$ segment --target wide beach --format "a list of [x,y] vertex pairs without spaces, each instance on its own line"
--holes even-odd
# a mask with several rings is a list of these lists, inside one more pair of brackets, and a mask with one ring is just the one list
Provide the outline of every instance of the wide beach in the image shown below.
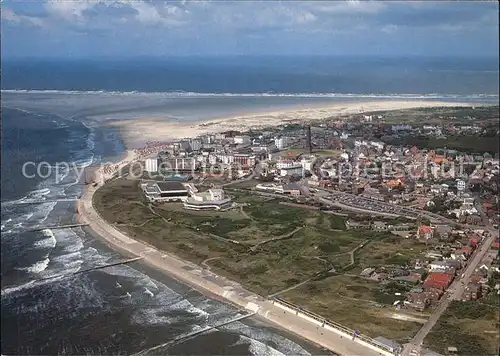
[[[294,314],[279,308],[269,301],[244,289],[240,285],[157,249],[147,243],[130,238],[103,220],[94,208],[92,202],[93,194],[99,188],[88,185],[78,205],[79,220],[85,223],[110,245],[126,255],[141,256],[146,264],[189,285],[205,294],[219,298],[250,312],[256,313],[267,320],[291,332],[301,336],[330,350],[344,354],[376,354],[381,351],[372,349],[365,344],[355,342],[338,333],[318,328],[306,320],[299,320]],[[393,110],[420,107],[445,106],[466,106],[470,104],[426,101],[390,101],[388,102],[365,102],[342,104],[333,107],[280,111],[211,120],[194,124],[174,124],[166,120],[141,118],[119,122],[113,120],[112,125],[118,125],[124,136],[125,143],[129,148],[136,147],[141,142],[153,140],[193,137],[207,132],[214,133],[232,129],[244,130],[250,128],[273,126],[288,122],[313,121],[337,115],[383,110]],[[125,159],[115,165],[116,170],[135,160],[136,154],[129,149]],[[113,170],[104,173],[104,180],[111,178]],[[148,132],[146,128],[156,127]]]
[[246,112],[236,115],[192,122],[180,122],[169,117],[157,115],[153,116],[139,115],[133,118],[119,120],[101,121],[101,123],[113,126],[119,130],[127,148],[134,148],[142,146],[146,141],[179,139],[187,137],[193,137],[204,134],[210,134],[232,130],[242,131],[305,121],[315,121],[325,119],[329,117],[354,114],[359,114],[373,111],[400,110],[421,107],[434,107],[471,106],[472,104],[464,102],[438,101],[428,100],[374,100],[368,101],[360,100],[354,101],[340,102],[334,105],[323,104],[318,106],[303,105],[279,110],[270,110],[250,113]]

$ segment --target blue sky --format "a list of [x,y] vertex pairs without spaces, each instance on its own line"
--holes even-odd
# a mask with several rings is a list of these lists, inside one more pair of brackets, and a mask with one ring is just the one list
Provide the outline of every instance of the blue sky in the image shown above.
[[372,1],[217,1],[79,0],[2,0],[2,56],[7,57],[113,57],[203,55],[316,55],[373,55],[498,56],[498,2],[424,1],[420,2]]

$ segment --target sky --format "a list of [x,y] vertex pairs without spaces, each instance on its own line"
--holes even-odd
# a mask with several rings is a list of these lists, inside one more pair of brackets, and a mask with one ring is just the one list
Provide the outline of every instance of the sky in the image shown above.
[[473,56],[498,57],[499,47],[498,2],[426,1],[417,2],[409,1],[272,1],[224,0],[218,1],[106,0],[3,0],[1,4],[2,44],[2,57],[77,58],[101,57],[122,58],[141,56],[159,57],[205,55],[362,55],[385,56]]

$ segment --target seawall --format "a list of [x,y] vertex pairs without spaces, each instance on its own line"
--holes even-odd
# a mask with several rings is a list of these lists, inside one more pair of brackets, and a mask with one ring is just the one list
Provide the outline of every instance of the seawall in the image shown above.
[[194,264],[180,259],[173,255],[166,253],[144,243],[130,238],[103,220],[92,206],[92,196],[97,188],[88,186],[77,206],[80,221],[89,224],[90,228],[107,242],[112,247],[128,255],[141,256],[145,263],[203,292],[223,299],[235,305],[253,312],[282,328],[334,352],[344,355],[383,355],[388,356],[393,354],[382,347],[366,341],[372,339],[365,337],[357,337],[354,341],[346,328],[341,329],[332,323],[322,323],[311,317],[312,313],[308,313],[290,305],[286,306],[284,302],[268,300],[245,289],[240,285],[224,277],[219,276]]

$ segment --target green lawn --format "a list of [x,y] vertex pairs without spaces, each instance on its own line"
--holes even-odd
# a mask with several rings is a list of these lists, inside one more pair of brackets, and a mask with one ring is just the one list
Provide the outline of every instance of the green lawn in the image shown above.
[[465,302],[457,301],[453,301],[424,340],[424,345],[439,353],[446,353],[448,347],[456,347],[460,355],[498,355],[500,344],[500,309],[496,306],[491,306],[473,301]]

